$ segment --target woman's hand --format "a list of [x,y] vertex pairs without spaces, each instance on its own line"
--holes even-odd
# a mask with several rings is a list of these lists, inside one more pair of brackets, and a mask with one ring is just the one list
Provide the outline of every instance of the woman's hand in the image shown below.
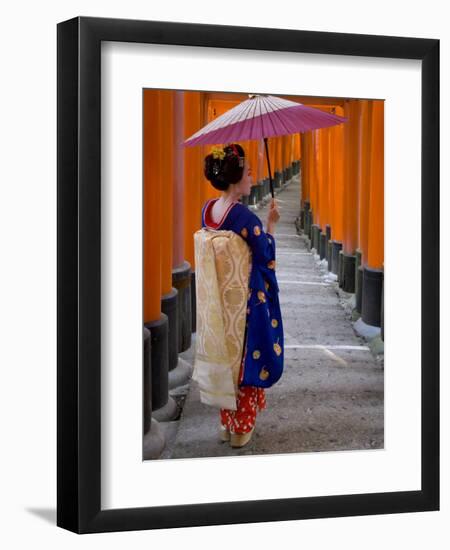
[[276,223],[278,222],[280,218],[280,214],[278,209],[278,205],[276,203],[275,198],[272,198],[271,201],[270,207],[267,218],[267,232],[273,234]]

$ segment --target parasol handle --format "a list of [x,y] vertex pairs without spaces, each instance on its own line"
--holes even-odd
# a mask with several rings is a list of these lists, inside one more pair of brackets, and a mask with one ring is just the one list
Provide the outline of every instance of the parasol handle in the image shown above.
[[270,183],[270,189],[272,197],[273,199],[274,197],[274,193],[272,176],[271,171],[269,154],[268,147],[268,138],[264,137],[265,148],[267,161],[269,175]]

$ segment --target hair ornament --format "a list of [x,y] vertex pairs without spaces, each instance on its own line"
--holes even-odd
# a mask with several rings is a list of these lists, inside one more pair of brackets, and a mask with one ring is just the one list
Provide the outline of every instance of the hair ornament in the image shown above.
[[233,155],[237,157],[238,158],[239,166],[239,167],[243,167],[244,165],[244,157],[242,156],[240,156],[239,152],[236,147],[234,143],[233,143],[229,145],[231,147],[233,151]]
[[225,156],[225,151],[220,147],[213,146],[211,150],[211,153],[215,159],[219,158],[222,161]]

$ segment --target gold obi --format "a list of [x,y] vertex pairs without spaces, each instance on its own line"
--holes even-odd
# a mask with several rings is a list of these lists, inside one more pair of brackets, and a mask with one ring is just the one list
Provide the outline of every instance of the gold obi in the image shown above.
[[198,383],[201,402],[215,407],[236,410],[239,371],[243,353],[249,280],[252,264],[250,246],[237,234],[231,230],[216,230],[208,228],[202,228],[194,233],[195,268],[196,282],[196,328],[194,370],[192,378]]

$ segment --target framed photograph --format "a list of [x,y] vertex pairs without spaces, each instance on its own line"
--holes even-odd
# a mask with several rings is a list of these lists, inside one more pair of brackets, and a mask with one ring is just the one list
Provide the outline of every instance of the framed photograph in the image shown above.
[[439,510],[439,40],[238,26],[78,17],[58,24],[58,154],[57,195],[58,245],[57,526],[83,533],[290,520]]

